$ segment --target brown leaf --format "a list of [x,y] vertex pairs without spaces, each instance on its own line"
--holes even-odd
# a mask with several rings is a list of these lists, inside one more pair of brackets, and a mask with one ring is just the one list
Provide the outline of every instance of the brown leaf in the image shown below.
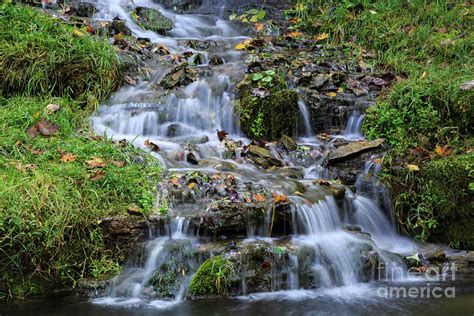
[[45,136],[49,136],[53,135],[59,130],[59,126],[54,124],[50,122],[45,120],[41,120],[37,125],[37,128],[40,133]]
[[227,137],[228,133],[224,130],[217,130],[217,135],[220,142],[221,140],[221,142]]
[[292,31],[294,32],[290,32],[285,35],[285,37],[299,37],[303,36],[303,33],[302,32]]
[[85,162],[88,164],[88,168],[100,168],[105,167],[109,164],[107,162],[103,161],[104,160],[98,157],[92,157],[92,159]]
[[174,177],[170,179],[170,182],[172,185],[179,186],[180,180],[178,177]]
[[27,146],[28,151],[33,155],[40,155],[44,153],[44,151],[39,149],[35,149],[29,146]]
[[148,139],[144,141],[144,145],[152,151],[154,152],[158,152],[160,151],[160,147],[156,144],[152,142]]
[[330,183],[328,181],[321,179],[316,179],[318,180],[314,180],[313,183],[318,184],[322,186],[330,186]]
[[56,104],[48,104],[45,109],[45,114],[47,115],[51,115],[51,114],[56,112],[59,111],[60,107],[60,105]]
[[77,156],[70,153],[65,153],[61,155],[60,160],[61,162],[66,163],[74,162],[76,160]]
[[120,168],[125,166],[126,163],[123,161],[112,161],[111,163],[115,166]]
[[28,127],[27,134],[31,139],[34,139],[36,136],[38,132],[38,130],[36,126],[33,126],[29,128]]
[[442,147],[438,145],[436,145],[435,152],[440,156],[442,156],[447,157],[451,155],[453,151],[452,149],[449,149],[448,145],[446,145]]
[[95,181],[103,178],[107,175],[106,174],[103,170],[96,170],[94,173],[89,175],[89,179],[93,181]]
[[37,169],[38,168],[37,165],[33,164],[24,164],[19,161],[14,161],[10,163],[16,168],[14,169],[16,169],[21,172],[26,171],[33,171]]

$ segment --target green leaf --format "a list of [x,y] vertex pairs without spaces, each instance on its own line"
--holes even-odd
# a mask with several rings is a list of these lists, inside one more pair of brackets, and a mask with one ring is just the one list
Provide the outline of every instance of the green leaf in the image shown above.
[[268,70],[264,72],[266,74],[264,75],[270,76],[274,76],[276,74],[275,70]]
[[267,83],[268,83],[272,82],[273,78],[271,76],[267,76],[263,78],[262,81],[262,82]]
[[261,20],[265,18],[266,16],[266,11],[264,10],[260,10],[258,14],[256,16],[258,20]]
[[261,73],[256,73],[252,76],[252,80],[254,81],[258,81],[260,80],[265,76]]
[[259,10],[255,9],[252,9],[245,12],[246,13],[252,15],[254,15],[259,14]]
[[237,19],[237,15],[235,13],[229,16],[229,20],[232,21],[236,19]]

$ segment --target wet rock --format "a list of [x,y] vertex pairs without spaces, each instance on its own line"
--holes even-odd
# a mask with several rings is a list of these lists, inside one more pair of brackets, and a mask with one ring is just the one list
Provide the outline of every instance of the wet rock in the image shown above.
[[174,124],[170,124],[167,129],[167,137],[173,138],[179,135],[181,131],[181,125],[177,123],[172,123]]
[[72,2],[70,5],[70,11],[72,15],[80,17],[91,17],[95,14],[96,9],[94,4],[89,2]]
[[341,146],[330,152],[328,156],[328,163],[330,164],[339,161],[344,160],[368,151],[379,148],[383,143],[385,139],[377,139],[370,141],[365,141],[353,142],[346,145]]
[[182,86],[187,85],[197,79],[197,75],[194,69],[190,68],[187,63],[184,63],[170,70],[164,77],[160,83],[160,87],[161,86],[166,89],[171,89],[178,86]]
[[432,264],[435,263],[441,263],[445,261],[446,257],[446,253],[441,249],[435,249],[431,251],[426,253],[421,254],[421,260],[425,260],[430,263]]
[[155,9],[143,7],[137,7],[134,12],[132,16],[135,20],[143,29],[148,30],[154,31],[160,34],[164,35],[173,28],[173,24],[172,20],[166,17],[159,11]]
[[121,34],[127,36],[133,35],[132,34],[131,30],[127,27],[126,23],[124,20],[118,19],[117,18],[113,20],[109,27],[109,32],[110,30],[111,35],[116,35]]
[[207,62],[211,65],[220,65],[224,63],[224,61],[222,57],[216,55],[212,55],[209,59],[209,62]]
[[297,167],[290,166],[285,167],[279,168],[275,170],[280,176],[288,178],[297,179],[302,179],[304,176],[304,169],[305,168],[296,166]]
[[249,145],[251,146],[248,146],[247,151],[251,160],[252,160],[258,165],[265,169],[266,169],[272,166],[280,166],[280,167],[284,166],[284,162],[274,157],[270,151],[264,148],[257,146],[253,145]]
[[87,298],[96,298],[105,296],[107,289],[111,284],[111,279],[101,279],[103,280],[95,279],[84,279],[79,281],[75,289],[75,295],[80,297]]
[[298,145],[294,139],[286,135],[282,135],[282,137],[280,138],[280,142],[288,151],[296,150]]
[[194,10],[198,8],[202,5],[203,1],[204,0],[154,0],[152,1],[161,5],[165,8],[171,10],[173,10],[180,13]]

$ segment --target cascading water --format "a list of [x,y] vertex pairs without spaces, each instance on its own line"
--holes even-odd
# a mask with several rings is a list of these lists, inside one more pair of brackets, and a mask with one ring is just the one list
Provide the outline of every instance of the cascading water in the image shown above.
[[[243,74],[243,54],[232,49],[243,37],[231,26],[220,18],[196,15],[181,15],[167,11],[150,1],[143,0],[135,1],[136,5],[156,8],[173,21],[175,26],[166,37],[142,29],[131,18],[126,7],[122,7],[119,0],[111,1],[100,0],[98,4],[99,12],[97,18],[111,19],[117,16],[124,20],[137,37],[149,37],[151,41],[165,44],[175,52],[190,51],[208,56],[209,52],[194,50],[185,45],[186,40],[194,39],[217,42],[214,49],[221,53],[226,63],[214,67],[212,71],[204,64],[195,68],[206,68],[207,74],[178,92],[169,94],[165,90],[161,94],[153,88],[163,76],[163,70],[158,65],[154,80],[150,83],[144,82],[134,87],[123,88],[101,107],[92,119],[92,123],[98,133],[117,139],[126,139],[143,148],[148,140],[159,146],[160,152],[154,154],[170,172],[182,172],[200,170],[211,174],[216,173],[216,166],[231,165],[229,175],[238,178],[243,183],[251,183],[280,191],[288,195],[294,205],[292,215],[288,219],[293,230],[289,248],[299,249],[278,261],[279,266],[272,278],[272,290],[294,290],[304,287],[326,287],[356,285],[362,281],[367,281],[366,264],[371,252],[379,252],[379,240],[384,247],[387,238],[394,240],[398,238],[391,221],[381,210],[376,200],[362,192],[346,191],[346,207],[341,211],[330,193],[319,192],[317,199],[304,199],[293,194],[302,183],[309,185],[316,179],[329,177],[329,171],[322,166],[326,149],[314,136],[307,107],[302,101],[298,102],[300,111],[300,135],[304,136],[302,148],[309,153],[303,157],[281,157],[290,167],[301,166],[303,179],[297,184],[287,176],[263,171],[252,165],[223,159],[223,149],[215,130],[225,130],[235,139],[242,139],[233,111],[234,85]],[[177,216],[172,220],[171,231],[162,233],[145,244],[146,259],[132,261],[122,274],[114,279],[107,298],[98,299],[98,303],[109,304],[146,303],[159,307],[178,302],[183,298],[190,278],[200,262],[188,256],[196,246],[196,237],[188,229],[188,220],[176,214],[202,210],[211,211],[204,196],[203,203],[184,203],[181,207],[170,205],[170,214]],[[275,206],[263,206],[264,220],[253,222],[249,220],[247,227],[247,243],[261,238],[273,245],[278,241],[272,237]],[[158,284],[163,287],[160,275],[175,273],[180,279],[179,286],[170,287],[166,293],[158,293],[161,298],[166,297],[170,299],[166,301],[155,299],[156,295],[151,289]],[[349,139],[359,139],[363,114],[353,113],[343,134]],[[218,165],[207,164],[193,165],[185,158],[190,144],[194,145],[202,160],[209,161],[218,161]],[[374,236],[375,243],[364,233],[352,234],[343,227],[348,224],[357,225]],[[164,262],[172,256],[177,256],[183,262],[171,268]],[[247,294],[247,285],[244,277],[241,292]],[[391,259],[381,255],[381,260],[390,265]],[[194,233],[201,234],[199,229]]]
[[362,130],[362,125],[365,115],[357,111],[354,111],[349,118],[349,119],[343,133],[344,138],[352,140],[356,140],[364,138],[363,137],[361,130]]

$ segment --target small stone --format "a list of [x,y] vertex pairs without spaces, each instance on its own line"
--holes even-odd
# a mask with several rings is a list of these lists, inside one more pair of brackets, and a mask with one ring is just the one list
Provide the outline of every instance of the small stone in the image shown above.
[[284,134],[281,138],[280,141],[283,146],[288,150],[290,151],[295,150],[297,149],[297,145],[296,141],[292,138]]
[[214,56],[211,56],[208,63],[211,65],[219,65],[224,63],[224,61],[222,57],[216,55],[212,55]]

